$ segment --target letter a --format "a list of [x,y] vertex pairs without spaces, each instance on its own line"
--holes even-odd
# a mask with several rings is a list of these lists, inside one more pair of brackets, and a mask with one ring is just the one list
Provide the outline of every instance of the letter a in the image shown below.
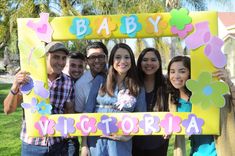
[[99,35],[101,33],[102,29],[105,29],[106,33],[106,35],[109,35],[110,33],[108,25],[108,21],[107,18],[104,18],[97,32]]
[[197,134],[198,132],[199,134],[199,129],[195,118],[194,115],[191,119],[191,120],[188,127],[187,128],[187,132],[189,133],[192,127],[193,128],[194,128]]

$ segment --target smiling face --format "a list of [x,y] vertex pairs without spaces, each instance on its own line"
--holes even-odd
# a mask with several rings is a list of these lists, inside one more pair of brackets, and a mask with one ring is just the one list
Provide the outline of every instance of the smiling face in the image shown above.
[[89,57],[88,58],[87,62],[90,68],[92,75],[94,76],[96,75],[105,69],[106,62],[107,58],[102,48],[92,48],[88,50]]
[[178,61],[180,62],[175,62],[171,64],[169,74],[169,79],[171,83],[176,89],[183,90],[187,80],[189,79],[189,73],[190,75],[189,69],[184,66],[183,63],[184,62]]
[[157,70],[158,70],[160,66],[159,61],[157,57],[153,51],[150,51],[148,52],[144,55],[142,60],[141,63],[141,67],[143,71],[146,75],[154,75]]
[[63,51],[55,51],[57,52],[49,53],[47,55],[47,73],[50,75],[55,74],[53,75],[58,75],[62,73],[63,68],[65,67],[66,63],[67,54]]
[[118,48],[115,54],[114,53],[113,67],[117,72],[120,75],[126,75],[128,71],[131,67],[131,61],[130,54],[126,49],[122,48]]
[[85,67],[85,61],[81,59],[77,59],[71,58],[69,60],[69,75],[70,75],[72,79],[76,80],[80,78],[84,71]]

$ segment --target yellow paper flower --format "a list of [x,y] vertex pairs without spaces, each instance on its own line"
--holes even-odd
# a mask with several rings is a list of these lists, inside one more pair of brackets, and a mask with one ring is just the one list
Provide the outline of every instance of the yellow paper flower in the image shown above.
[[99,36],[103,36],[105,38],[109,38],[112,34],[112,30],[113,32],[116,28],[117,27],[115,23],[113,22],[112,21],[111,17],[104,16],[104,17],[97,19],[96,23],[98,24],[95,27],[95,31]]

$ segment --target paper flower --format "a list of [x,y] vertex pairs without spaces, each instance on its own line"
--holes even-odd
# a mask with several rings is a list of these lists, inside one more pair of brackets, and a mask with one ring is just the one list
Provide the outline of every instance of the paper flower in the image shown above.
[[50,104],[46,104],[46,102],[44,101],[42,101],[37,105],[38,109],[38,113],[40,113],[42,115],[50,115],[51,114],[52,106]]
[[195,49],[201,46],[205,45],[204,53],[214,66],[218,68],[221,68],[225,66],[227,62],[226,57],[222,51],[221,49],[223,45],[223,40],[215,36],[212,36],[210,32],[208,21],[203,21],[205,22],[202,22],[195,24],[195,27],[196,31],[185,39],[185,43],[188,49]]
[[210,106],[223,107],[225,104],[224,94],[228,93],[229,89],[228,85],[222,82],[218,81],[212,81],[212,76],[210,73],[206,72],[203,72],[199,75],[198,80],[188,80],[186,83],[187,88],[192,92],[192,95],[190,99],[190,102],[194,104],[200,104],[202,108],[206,109],[207,108]]
[[122,110],[124,108],[132,108],[133,106],[136,102],[136,98],[134,96],[130,95],[130,93],[129,89],[122,89],[124,90],[120,90],[118,93],[117,98],[117,103],[116,101],[115,106],[120,110]]
[[49,90],[44,87],[44,82],[42,81],[34,81],[34,93],[43,98],[48,98],[50,93],[49,94]]
[[99,19],[95,22],[97,23],[95,30],[96,32],[99,36],[103,36],[104,38],[108,38],[112,35],[112,31],[114,31],[117,27],[115,23],[113,22],[112,21],[111,17],[110,17],[104,16],[106,17],[98,18]]
[[36,113],[34,112],[38,111],[39,108],[37,106],[37,99],[36,98],[32,98],[30,105],[29,103],[21,103],[21,106],[25,109],[31,109],[31,113]]
[[123,119],[119,122],[118,121],[118,125],[119,129],[122,129],[124,135],[129,135],[131,133],[136,133],[140,130],[139,129],[137,125],[138,123],[138,119],[134,117],[130,117],[130,116],[125,115],[121,118]]
[[162,15],[158,14],[155,14],[152,16],[147,17],[146,22],[146,32],[150,34],[155,34],[153,35],[159,36],[163,33],[164,29],[166,29],[168,25],[167,22],[162,19]]
[[143,118],[143,120],[141,120],[139,125],[141,129],[142,128],[144,130],[144,134],[149,135],[155,132],[159,132],[160,131],[160,127],[159,124],[160,120],[159,117],[150,115],[151,114],[145,114]]
[[185,27],[186,25],[191,23],[192,22],[192,18],[188,15],[189,11],[187,9],[183,8],[182,8],[178,10],[174,9],[170,11],[171,18],[170,21],[169,20],[171,26],[175,26],[178,30],[182,30],[186,28]]
[[49,13],[40,13],[40,21],[38,22],[34,22],[31,20],[30,19],[27,23],[27,26],[33,29],[40,40],[41,40],[48,43],[51,42],[51,41],[53,30],[48,21],[49,19]]
[[168,135],[174,132],[180,132],[181,130],[180,124],[181,120],[181,118],[177,116],[173,116],[173,114],[169,113],[168,112],[165,116],[165,117],[160,123],[161,127],[163,127],[166,134]]
[[92,30],[90,27],[89,28],[90,23],[89,19],[85,18],[79,18],[75,17],[72,22],[72,24],[69,30],[72,34],[77,35],[75,36],[79,39],[84,39],[87,35],[91,34]]
[[54,130],[53,128],[55,124],[54,120],[50,120],[46,117],[45,116],[41,116],[40,120],[34,124],[34,126],[38,131],[41,136],[50,135],[54,134]]
[[60,116],[58,119],[58,122],[55,127],[57,131],[60,131],[61,135],[65,137],[67,137],[69,133],[74,133],[75,131],[74,123],[75,123],[74,119],[72,118],[68,118]]
[[33,89],[34,85],[33,81],[31,77],[29,77],[29,81],[23,85],[21,86],[20,87],[20,91],[24,94],[26,94],[31,93],[29,92]]
[[104,135],[109,135],[118,131],[118,127],[116,126],[117,120],[115,117],[108,117],[107,115],[103,115],[102,117],[101,115],[101,120],[97,125],[98,129],[100,129]]
[[90,134],[91,132],[94,133],[98,130],[97,129],[95,125],[96,125],[96,118],[85,116],[87,115],[83,115],[81,116],[80,117],[80,122],[77,123],[76,126],[80,131],[81,129],[82,134],[86,136]]
[[123,16],[121,19],[121,25],[120,29],[121,33],[126,34],[130,37],[136,37],[136,33],[142,29],[142,27],[141,23],[138,22],[138,17],[136,15],[132,15],[128,17],[127,16]]
[[196,118],[198,117],[194,114],[189,114],[188,119],[182,121],[182,125],[186,128],[185,129],[186,134],[190,136],[190,135],[195,134],[201,134],[202,132],[202,125],[204,124],[204,120],[200,118]]
[[182,30],[179,30],[175,27],[177,26],[173,26],[171,27],[171,31],[173,34],[177,34],[181,39],[185,38],[188,34],[189,33],[193,30],[193,25],[192,24],[188,24],[184,27],[186,28]]

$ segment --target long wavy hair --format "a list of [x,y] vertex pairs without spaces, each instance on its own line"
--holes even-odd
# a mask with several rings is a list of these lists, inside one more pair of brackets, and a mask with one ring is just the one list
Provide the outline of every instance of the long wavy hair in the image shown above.
[[108,93],[109,96],[114,96],[114,92],[117,82],[117,72],[114,68],[113,66],[115,53],[116,53],[119,48],[125,49],[129,52],[131,61],[131,66],[129,70],[128,70],[125,78],[124,79],[124,84],[126,88],[130,90],[130,94],[133,96],[137,96],[139,93],[140,89],[140,85],[137,73],[137,69],[135,61],[135,58],[132,50],[127,44],[123,43],[118,43],[120,44],[116,44],[111,51],[109,59],[108,67],[108,71],[107,78],[105,83],[101,88],[101,94]]
[[[180,93],[179,89],[176,89],[171,83],[169,79],[170,77],[170,69],[171,65],[175,62],[182,62],[184,67],[186,67],[189,71],[189,80],[191,77],[191,71],[190,62],[190,58],[186,56],[177,56],[173,58],[172,58],[168,66],[168,72],[167,76],[168,74],[167,85],[168,93],[172,94],[171,95],[171,102],[177,105],[180,103],[178,101],[180,97]],[[185,84],[184,88],[184,92],[185,90],[186,95],[190,97],[192,93],[187,88]]]
[[151,111],[167,111],[167,98],[166,81],[164,76],[162,72],[162,62],[160,54],[158,50],[154,48],[145,48],[140,54],[137,61],[137,65],[138,75],[140,79],[141,82],[144,83],[146,75],[142,69],[141,64],[142,61],[147,52],[153,52],[156,56],[159,63],[159,68],[155,73],[154,91],[153,103],[154,104],[152,109],[151,107]]

